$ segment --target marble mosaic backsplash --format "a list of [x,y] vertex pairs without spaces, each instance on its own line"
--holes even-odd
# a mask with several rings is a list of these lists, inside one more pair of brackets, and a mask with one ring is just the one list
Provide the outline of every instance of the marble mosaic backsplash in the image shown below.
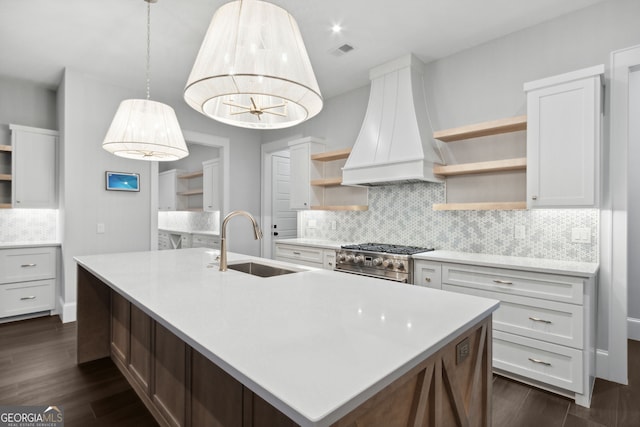
[[0,211],[0,243],[19,243],[42,242],[59,242],[58,229],[58,210],[48,209],[5,209]]
[[207,231],[219,233],[220,222],[219,217],[219,212],[199,212],[177,211],[163,211],[158,213],[158,228],[165,229],[188,231]]
[[[595,209],[542,209],[507,211],[432,211],[432,203],[444,203],[444,186],[436,183],[417,183],[369,188],[369,210],[361,212],[339,211],[302,211],[298,214],[299,228],[299,237],[323,239],[344,242],[378,242],[419,246],[456,251],[589,262],[598,262],[599,211]],[[572,243],[572,228],[582,227],[591,229],[591,243]],[[515,239],[515,226],[525,226],[525,239]],[[309,220],[315,220],[315,227],[309,227]],[[333,221],[336,229],[332,229]]]

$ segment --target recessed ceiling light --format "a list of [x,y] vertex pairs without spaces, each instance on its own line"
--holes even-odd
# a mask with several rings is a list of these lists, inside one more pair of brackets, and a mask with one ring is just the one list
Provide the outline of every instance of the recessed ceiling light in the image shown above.
[[331,28],[332,32],[335,34],[337,34],[341,32],[342,31],[342,27],[338,24],[334,24]]

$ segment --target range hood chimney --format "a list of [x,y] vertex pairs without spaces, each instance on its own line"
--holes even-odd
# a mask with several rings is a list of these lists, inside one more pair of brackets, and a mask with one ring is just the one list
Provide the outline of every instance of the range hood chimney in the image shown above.
[[371,88],[369,102],[362,127],[343,169],[343,184],[369,186],[396,184],[421,181],[442,182],[441,178],[434,176],[433,171],[434,164],[443,164],[439,143],[431,137],[433,133],[428,115],[422,79],[424,64],[414,55],[410,54],[370,70]]

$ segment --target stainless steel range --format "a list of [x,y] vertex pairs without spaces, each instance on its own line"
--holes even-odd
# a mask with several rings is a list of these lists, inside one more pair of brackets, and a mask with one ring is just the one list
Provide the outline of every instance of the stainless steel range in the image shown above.
[[434,250],[433,248],[427,248],[407,246],[373,243],[364,243],[366,244],[346,245],[342,246],[341,249],[336,251],[336,265],[335,270],[401,282],[408,283],[412,283],[413,275],[413,260],[411,255]]

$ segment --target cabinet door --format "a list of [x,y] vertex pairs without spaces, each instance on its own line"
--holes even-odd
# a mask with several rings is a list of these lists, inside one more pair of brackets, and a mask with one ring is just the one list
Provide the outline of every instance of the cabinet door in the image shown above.
[[13,157],[13,208],[57,208],[57,179],[56,168],[57,158],[56,154],[57,148],[57,135],[50,130],[49,133],[31,132],[27,130],[12,129]]
[[416,260],[414,264],[414,284],[416,285],[438,289],[442,289],[442,268],[441,263],[421,260]]
[[600,75],[530,91],[527,95],[527,111],[528,115],[527,134],[527,204],[529,208],[548,207],[589,207],[598,205],[599,191],[599,167],[601,100]]
[[149,389],[151,370],[151,330],[152,323],[151,318],[133,304],[131,304],[130,313],[130,346],[129,370],[133,376],[140,384],[147,393],[149,393]]
[[336,262],[336,251],[331,249],[326,249],[324,250],[323,251],[323,264],[325,269],[330,270],[334,270]]
[[222,186],[221,177],[222,177],[219,159],[216,159],[211,161],[203,162],[203,210],[209,212],[221,210],[221,200]]
[[154,357],[155,361],[153,400],[170,426],[185,426],[186,412],[186,357],[187,349],[185,343],[160,324],[155,323]]
[[159,179],[158,183],[159,191],[159,210],[164,211],[172,211],[176,210],[176,174],[172,171],[168,171],[159,174]]
[[127,366],[129,355],[129,340],[130,318],[130,310],[131,304],[124,298],[116,292],[112,290],[111,295],[111,355],[121,361],[124,366]]
[[293,145],[290,149],[290,209],[310,209],[310,148],[308,144]]

